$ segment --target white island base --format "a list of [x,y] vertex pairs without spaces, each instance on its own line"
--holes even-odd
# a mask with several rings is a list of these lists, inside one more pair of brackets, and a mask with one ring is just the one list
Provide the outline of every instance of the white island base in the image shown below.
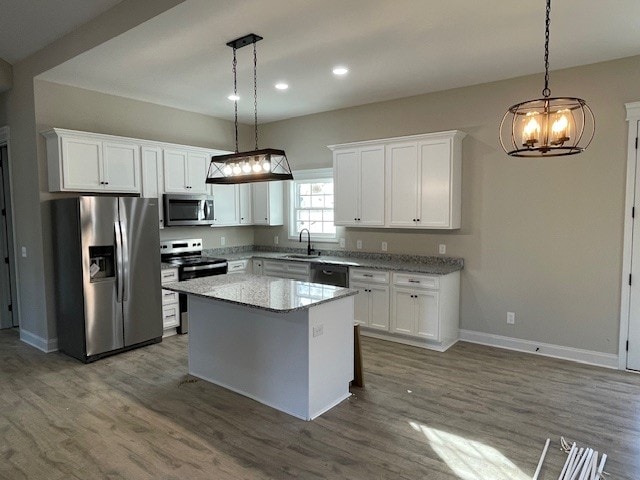
[[264,404],[304,420],[312,420],[350,396],[349,384],[353,377],[353,327],[354,297],[350,296],[292,311],[279,313],[216,300],[189,294],[189,374],[246,396]]

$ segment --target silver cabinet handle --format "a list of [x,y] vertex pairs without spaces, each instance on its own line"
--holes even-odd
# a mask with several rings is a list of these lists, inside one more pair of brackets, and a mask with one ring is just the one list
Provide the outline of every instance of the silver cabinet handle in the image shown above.
[[419,280],[409,279],[408,278],[408,282],[411,283],[418,283],[419,285],[420,281]]
[[373,274],[363,274],[364,277],[373,277]]

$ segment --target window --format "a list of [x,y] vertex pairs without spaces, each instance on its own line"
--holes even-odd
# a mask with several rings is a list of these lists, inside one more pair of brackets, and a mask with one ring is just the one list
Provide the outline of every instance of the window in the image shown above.
[[294,179],[291,183],[290,197],[290,213],[289,232],[290,238],[297,238],[301,230],[305,228],[309,230],[312,239],[318,241],[336,241],[336,228],[334,224],[334,198],[332,169],[320,169],[294,172]]

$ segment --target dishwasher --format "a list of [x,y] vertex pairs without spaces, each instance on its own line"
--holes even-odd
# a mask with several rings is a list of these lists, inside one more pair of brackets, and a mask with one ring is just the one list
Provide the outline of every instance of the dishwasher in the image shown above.
[[349,280],[349,273],[348,266],[335,265],[331,265],[320,263],[311,263],[311,282],[315,283],[331,285],[348,288]]

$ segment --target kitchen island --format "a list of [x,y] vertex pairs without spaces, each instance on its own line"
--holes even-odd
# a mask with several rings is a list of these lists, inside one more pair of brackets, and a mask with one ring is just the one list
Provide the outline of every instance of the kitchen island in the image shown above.
[[279,278],[242,274],[238,275],[221,275],[167,284],[163,288],[188,295],[189,329],[188,353],[190,374],[241,394],[301,419],[312,420],[350,396],[349,383],[353,378],[353,350],[354,296],[359,292],[343,288]]

